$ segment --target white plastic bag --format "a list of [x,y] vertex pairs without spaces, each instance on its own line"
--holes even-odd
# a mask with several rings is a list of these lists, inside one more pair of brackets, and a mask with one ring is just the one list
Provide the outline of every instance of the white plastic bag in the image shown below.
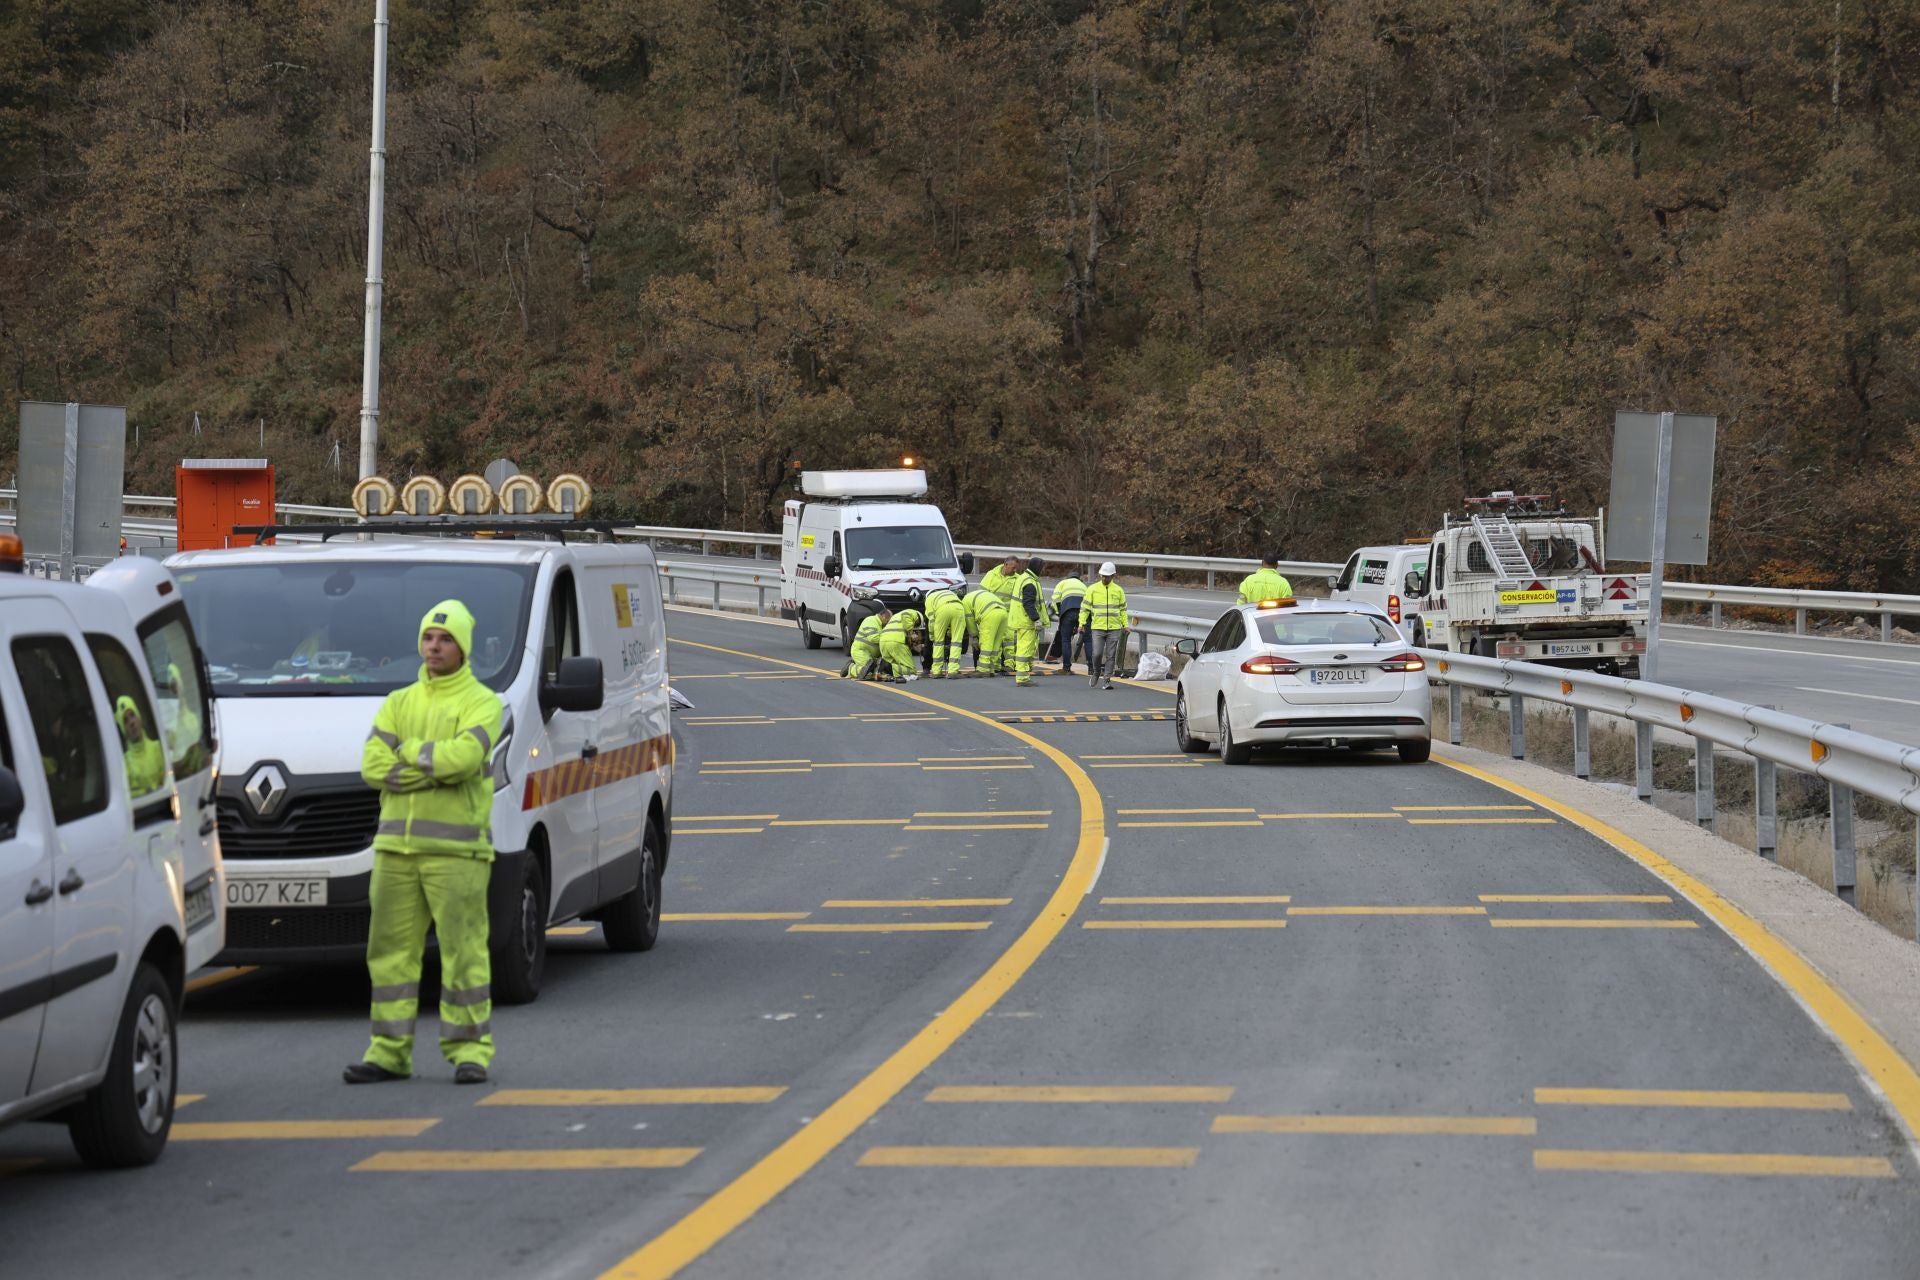
[[1156,652],[1149,652],[1142,655],[1135,678],[1141,680],[1159,680],[1167,678],[1170,672],[1171,664],[1167,656]]

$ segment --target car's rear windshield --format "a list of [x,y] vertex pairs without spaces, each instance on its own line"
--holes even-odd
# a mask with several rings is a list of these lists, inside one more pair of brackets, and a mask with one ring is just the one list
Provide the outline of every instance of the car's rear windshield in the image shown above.
[[844,532],[848,568],[875,570],[957,567],[957,561],[946,528],[936,525],[888,527],[850,527]]
[[519,667],[534,575],[532,566],[423,561],[418,563],[326,562],[183,567],[177,574],[193,625],[207,655],[215,696],[383,695],[415,681],[419,673],[418,626],[429,607],[451,597],[465,604],[477,623],[470,658],[476,677],[498,692],[510,685]]
[[1370,614],[1325,612],[1280,612],[1255,615],[1262,642],[1278,646],[1302,646],[1332,644],[1368,645],[1397,643],[1400,639],[1390,624]]

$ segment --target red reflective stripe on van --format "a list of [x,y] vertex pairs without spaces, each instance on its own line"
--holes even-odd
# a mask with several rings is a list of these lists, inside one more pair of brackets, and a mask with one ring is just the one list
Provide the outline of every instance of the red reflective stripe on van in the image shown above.
[[651,739],[603,753],[591,760],[577,758],[528,773],[523,794],[523,810],[530,810],[613,783],[633,778],[671,763],[673,751],[670,735],[661,735]]

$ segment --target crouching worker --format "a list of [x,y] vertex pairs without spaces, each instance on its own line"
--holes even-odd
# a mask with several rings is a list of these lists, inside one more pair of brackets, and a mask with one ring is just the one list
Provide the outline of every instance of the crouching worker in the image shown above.
[[430,925],[437,935],[441,959],[440,1048],[461,1084],[484,1083],[495,1050],[491,1029],[488,887],[494,853],[489,829],[493,787],[488,765],[502,725],[502,703],[473,675],[468,660],[476,622],[461,601],[447,600],[432,607],[420,623],[419,648],[424,664],[417,682],[385,698],[363,750],[362,776],[382,794],[370,891],[371,917],[367,956],[372,988],[372,1040],[363,1060],[344,1069],[350,1085],[410,1077],[424,948]]
[[870,614],[860,622],[849,647],[849,664],[843,676],[852,679],[866,679],[880,658],[882,631],[892,617],[891,611],[883,606],[877,613]]
[[882,675],[896,680],[917,679],[917,664],[914,651],[915,641],[924,642],[924,636],[920,634],[925,624],[920,611],[909,608],[893,614],[879,635],[879,656]]

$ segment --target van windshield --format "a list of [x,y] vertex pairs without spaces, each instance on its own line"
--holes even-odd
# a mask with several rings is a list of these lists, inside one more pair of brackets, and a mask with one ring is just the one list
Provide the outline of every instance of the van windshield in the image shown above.
[[937,525],[894,527],[849,527],[844,532],[847,568],[874,570],[957,567],[957,561],[946,528]]
[[416,681],[421,666],[416,629],[429,606],[451,597],[464,603],[477,620],[471,660],[476,677],[498,692],[510,685],[520,665],[534,574],[532,566],[437,562],[328,562],[182,568],[177,575],[193,625],[207,657],[215,696],[381,696]]

